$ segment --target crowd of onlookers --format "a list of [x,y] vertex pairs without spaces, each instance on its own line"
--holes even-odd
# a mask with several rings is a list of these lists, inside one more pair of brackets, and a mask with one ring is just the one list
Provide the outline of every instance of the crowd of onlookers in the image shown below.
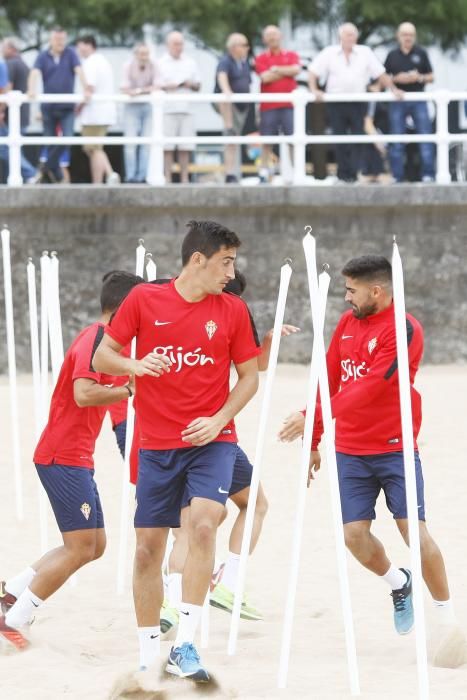
[[[410,124],[417,134],[431,134],[432,126],[426,102],[410,100],[410,93],[424,90],[426,84],[433,81],[433,71],[427,52],[416,43],[416,28],[405,21],[397,30],[398,46],[389,52],[383,64],[369,47],[358,43],[358,29],[348,22],[339,28],[337,44],[323,48],[305,68],[298,54],[284,48],[280,29],[272,24],[263,30],[262,37],[265,50],[253,56],[247,39],[242,33],[232,33],[227,40],[225,53],[217,64],[213,90],[227,96],[229,100],[212,105],[222,118],[225,136],[235,136],[259,132],[261,136],[292,135],[294,131],[294,110],[292,102],[263,102],[259,105],[235,101],[235,94],[251,92],[255,74],[263,94],[290,93],[298,88],[297,78],[305,70],[309,89],[314,93],[312,133],[323,133],[328,124],[334,134],[368,135],[379,133],[404,134]],[[119,86],[115,86],[112,65],[98,48],[94,36],[86,34],[69,46],[66,32],[58,27],[51,31],[48,46],[38,54],[31,70],[22,59],[19,41],[11,36],[3,40],[0,64],[0,93],[19,90],[35,100],[40,77],[44,94],[73,94],[77,78],[84,98],[81,103],[40,103],[42,129],[45,136],[73,136],[78,115],[83,137],[103,137],[117,121],[116,103],[92,100],[94,95],[108,95],[120,90],[131,97],[124,105],[123,132],[128,137],[149,137],[153,131],[151,103],[130,99],[158,91],[177,95],[177,99],[164,104],[163,137],[194,137],[196,133],[193,106],[185,95],[201,90],[200,70],[193,58],[184,51],[184,36],[176,30],[167,34],[164,54],[154,60],[149,47],[142,42],[134,48],[131,60],[125,65]],[[375,182],[387,171],[394,183],[404,181],[405,145],[397,142],[386,146],[378,144],[338,144],[334,147],[338,181],[353,182],[362,177]],[[31,163],[22,153],[21,174],[25,183],[69,182],[70,147],[58,142],[41,149],[37,163]],[[129,183],[147,182],[150,150],[148,145],[124,145],[124,180]],[[120,175],[114,170],[102,145],[94,143],[82,146],[88,158],[92,183],[120,183]],[[166,181],[172,181],[175,151],[181,183],[188,183],[191,154],[195,144],[176,147],[167,141],[164,145],[164,165]],[[263,144],[257,164],[260,183],[270,183],[277,167],[277,148]],[[224,150],[224,174],[226,183],[237,183],[241,177],[241,148],[228,144]],[[425,182],[433,181],[435,174],[433,143],[420,143],[420,179]],[[323,93],[359,93],[369,91],[369,102],[323,102]],[[396,98],[389,103],[372,101],[371,93],[390,89]],[[0,136],[8,135],[8,111],[3,103],[0,107]],[[21,132],[26,133],[30,118],[29,103],[21,107]],[[8,174],[8,147],[0,145],[0,155],[4,176]]]

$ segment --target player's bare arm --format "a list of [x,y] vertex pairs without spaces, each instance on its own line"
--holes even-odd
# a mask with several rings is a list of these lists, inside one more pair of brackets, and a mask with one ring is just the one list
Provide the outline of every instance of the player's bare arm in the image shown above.
[[123,346],[118,343],[105,333],[93,359],[93,367],[98,371],[117,376],[128,375],[142,376],[146,375],[155,377],[159,377],[165,372],[170,372],[171,362],[166,356],[151,352],[144,357],[138,360],[125,357],[120,354]]
[[130,396],[135,394],[135,389],[134,380],[131,379],[127,384],[118,387],[104,386],[89,378],[79,378],[74,381],[73,388],[74,399],[77,405],[81,408],[92,406],[109,405],[126,399]]
[[224,426],[228,424],[242,409],[256,393],[258,386],[258,369],[256,357],[246,362],[236,365],[238,380],[221,410],[211,417],[199,417],[193,420],[182,433],[182,440],[193,445],[200,446],[207,444],[216,438]]
[[303,436],[305,423],[305,417],[302,412],[298,411],[291,414],[284,420],[284,424],[278,435],[278,439],[282,442],[291,442],[298,438]]
[[314,480],[314,474],[320,470],[321,462],[321,456],[319,450],[312,450],[310,454],[310,458],[309,465],[307,483],[307,487],[309,487],[312,480]]

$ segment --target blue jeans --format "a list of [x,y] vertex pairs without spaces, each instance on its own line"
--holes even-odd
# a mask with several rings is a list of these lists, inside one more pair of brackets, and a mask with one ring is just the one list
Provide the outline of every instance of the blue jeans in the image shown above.
[[[124,124],[124,128],[125,136],[132,137],[145,137],[150,136],[151,132],[152,118],[152,108],[150,104],[140,103],[131,104],[125,105]],[[126,181],[137,182],[145,182],[147,175],[149,156],[149,146],[139,145],[125,145],[124,149],[125,171],[125,177]]]
[[[405,134],[406,130],[406,120],[408,116],[412,117],[415,127],[416,134],[428,134],[432,133],[432,126],[430,121],[426,102],[413,102],[404,100],[389,104],[389,112],[390,134]],[[404,178],[404,158],[405,144],[398,143],[390,144],[389,151],[389,155],[392,173],[396,181],[401,182]],[[434,178],[435,174],[434,167],[434,143],[420,143],[419,146],[422,170],[421,173],[422,177],[427,177]]]
[[[43,123],[43,130],[44,136],[55,136],[57,128],[60,125],[62,133],[64,137],[73,136],[74,130],[74,114],[73,110],[65,109],[51,105],[46,105],[47,109],[43,109],[42,113]],[[44,165],[45,169],[51,171],[57,181],[61,181],[64,177],[60,165],[60,158],[63,152],[68,147],[63,145],[49,145],[47,149],[47,159]]]
[[[21,175],[24,181],[34,178],[37,172],[36,169],[26,158],[21,151]],[[8,179],[9,169],[9,150],[7,146],[3,145],[0,148],[0,159],[4,164],[4,170],[5,178]],[[8,129],[6,125],[0,125],[0,136],[8,136]]]

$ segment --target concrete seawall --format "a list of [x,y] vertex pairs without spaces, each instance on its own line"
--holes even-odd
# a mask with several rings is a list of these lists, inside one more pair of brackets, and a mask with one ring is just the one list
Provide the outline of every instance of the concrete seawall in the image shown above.
[[[318,242],[318,262],[329,262],[332,277],[327,322],[328,334],[344,308],[340,269],[348,258],[370,251],[391,255],[392,236],[396,234],[405,266],[407,308],[423,322],[426,335],[425,361],[437,363],[467,361],[467,186],[402,185],[389,187],[371,186],[298,187],[294,188],[173,186],[163,188],[133,187],[56,186],[13,188],[0,187],[0,221],[11,228],[17,358],[19,370],[30,371],[29,336],[27,308],[26,261],[31,255],[38,266],[41,250],[57,250],[60,258],[60,284],[65,345],[75,332],[98,315],[98,294],[102,273],[115,268],[133,269],[135,247],[140,236],[158,264],[158,276],[171,276],[179,268],[179,249],[188,219],[213,218],[233,228],[244,242],[239,252],[239,265],[248,278],[246,297],[262,334],[272,326],[280,265],[286,257],[292,258],[294,269],[285,319],[302,327],[302,334],[284,341],[280,358],[289,361],[306,361],[309,357],[311,337],[305,268],[301,244],[305,225],[311,225]],[[5,330],[2,280],[0,294],[0,347],[5,349]],[[0,372],[6,369],[6,350],[1,353]]]

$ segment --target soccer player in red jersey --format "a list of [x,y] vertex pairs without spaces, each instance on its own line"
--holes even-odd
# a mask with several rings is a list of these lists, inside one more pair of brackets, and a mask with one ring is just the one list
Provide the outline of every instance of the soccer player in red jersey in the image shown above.
[[[245,302],[235,295],[222,294],[224,287],[234,276],[234,264],[240,241],[235,233],[212,221],[191,221],[182,246],[182,271],[176,279],[161,285],[145,284],[131,292],[107,327],[94,359],[96,369],[114,374],[135,374],[138,394],[136,410],[141,442],[136,493],[135,527],[137,540],[134,570],[134,596],[140,647],[140,666],[146,668],[154,663],[160,651],[160,610],[163,598],[161,569],[169,528],[179,527],[182,498],[186,488],[190,502],[190,549],[183,573],[183,595],[178,632],[167,665],[168,673],[204,682],[210,678],[201,663],[193,642],[213,568],[216,532],[229,493],[237,447],[234,417],[255,394],[258,384],[257,357],[261,352],[253,332],[251,318]],[[136,360],[121,357],[120,351],[135,335],[137,340]],[[230,366],[233,361],[239,378],[233,390],[229,389]]]
[[[375,506],[378,495],[383,489],[388,507],[404,540],[408,545],[408,528],[399,393],[395,324],[392,294],[392,272],[390,262],[381,256],[369,255],[350,260],[343,269],[346,288],[345,300],[352,306],[341,318],[335,330],[327,354],[327,363],[333,416],[336,420],[335,442],[346,546],[360,563],[388,583],[392,590],[395,627],[399,634],[407,634],[413,626],[412,584],[410,570],[392,566],[381,542],[371,532],[371,523],[375,517]],[[423,331],[419,321],[407,313],[407,331],[413,419],[413,428],[423,576],[431,594],[441,622],[455,623],[443,556],[426,528],[423,478],[417,443],[421,420],[421,397],[413,386],[423,351]],[[322,434],[321,410],[317,405],[308,483],[320,466],[319,441]],[[304,413],[294,413],[286,421],[278,437],[285,442],[304,434]]]
[[121,386],[112,386],[114,378],[96,371],[93,364],[94,354],[103,335],[105,325],[129,291],[144,280],[128,272],[114,271],[104,277],[101,298],[102,314],[100,320],[84,329],[72,343],[66,354],[52,397],[48,421],[34,453],[34,460],[38,474],[50,500],[63,540],[63,545],[50,551],[21,573],[1,583],[0,600],[3,614],[0,618],[0,635],[19,649],[25,648],[28,643],[21,630],[44,600],[51,596],[76,571],[85,564],[98,558],[103,554],[106,542],[102,509],[94,477],[93,452],[108,405],[131,395],[135,389],[132,380]]

